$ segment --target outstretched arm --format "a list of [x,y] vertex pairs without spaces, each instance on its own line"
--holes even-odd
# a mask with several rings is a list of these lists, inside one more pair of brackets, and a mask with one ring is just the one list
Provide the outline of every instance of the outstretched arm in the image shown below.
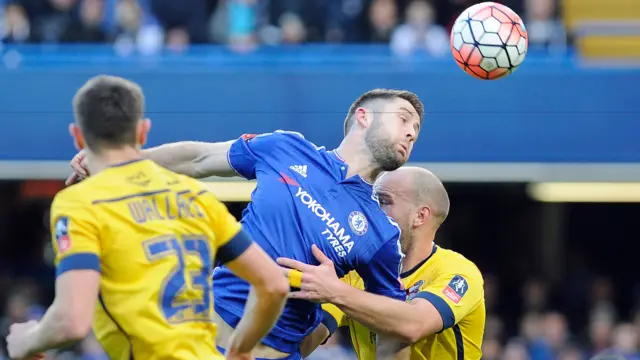
[[[189,141],[170,143],[147,149],[142,151],[142,156],[153,161],[162,166],[174,172],[199,179],[214,176],[229,177],[238,175],[230,165],[228,159],[228,153],[231,146],[234,141],[213,143]],[[89,176],[85,155],[85,151],[81,151],[70,161],[70,166],[74,171],[65,181],[66,185],[71,185]]]
[[399,341],[410,344],[415,342],[426,336],[433,334],[443,329],[443,319],[435,306],[425,299],[417,298],[408,303],[363,291],[347,285],[340,285],[336,283],[336,289],[329,301],[337,306],[352,318],[377,332],[394,335]]
[[144,150],[142,151],[143,156],[174,172],[190,176],[196,178],[204,178],[212,176],[220,176],[224,177],[237,176],[237,174],[230,165],[228,159],[228,153],[233,141],[212,143],[204,142],[186,141],[166,144]]
[[[295,151],[296,147],[303,146],[295,142],[305,141],[302,135],[293,132],[275,131],[276,132],[257,135],[253,134],[244,134],[239,138],[231,141],[212,143],[192,141],[175,142],[147,149],[142,151],[142,156],[174,172],[196,178],[203,178],[214,176],[230,177],[238,175],[250,180],[256,179],[256,168],[258,164],[273,159],[274,151],[285,144],[292,148],[286,151]],[[67,186],[79,180],[89,176],[86,164],[85,154],[82,150],[72,160],[70,164],[74,172],[66,181]]]
[[339,280],[337,276],[332,262],[313,244],[312,249],[315,256],[320,262],[319,266],[304,264],[295,260],[281,258],[277,260],[279,264],[302,272],[300,291],[291,293],[289,298],[296,298],[322,302],[329,302],[336,305],[349,317],[377,332],[389,334],[399,341],[410,344],[428,335],[443,329],[443,318],[433,304],[426,300],[418,298],[414,299],[409,303],[383,296],[374,294],[357,289]]

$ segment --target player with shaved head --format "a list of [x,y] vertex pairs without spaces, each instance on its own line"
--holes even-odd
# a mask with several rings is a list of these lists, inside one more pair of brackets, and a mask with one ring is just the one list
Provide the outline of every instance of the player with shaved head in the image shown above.
[[[404,167],[381,175],[374,184],[374,190],[384,211],[396,220],[401,230],[401,247],[404,254],[401,277],[407,292],[406,303],[361,291],[365,284],[356,272],[351,272],[340,281],[336,275],[330,260],[315,246],[312,250],[321,265],[313,266],[289,259],[278,259],[280,264],[303,272],[302,283],[299,291],[292,293],[291,297],[329,303],[322,306],[325,314],[322,324],[303,342],[303,355],[309,354],[340,326],[348,326],[354,347],[359,359],[381,359],[385,358],[404,359],[480,359],[485,320],[483,281],[481,273],[473,263],[460,254],[436,245],[434,241],[437,231],[448,215],[450,204],[447,192],[440,180],[430,171],[416,167]],[[376,342],[376,332],[393,335],[391,342]]]

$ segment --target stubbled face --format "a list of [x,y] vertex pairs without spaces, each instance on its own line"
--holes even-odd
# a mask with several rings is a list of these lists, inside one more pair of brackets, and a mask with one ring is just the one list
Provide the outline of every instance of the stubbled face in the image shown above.
[[406,100],[400,98],[396,98],[380,102],[381,106],[376,109],[372,123],[365,133],[365,143],[372,155],[374,160],[383,171],[392,171],[397,169],[408,161],[411,152],[420,130],[420,119],[414,107]]
[[410,247],[410,242],[414,228],[413,223],[416,217],[416,206],[412,203],[413,194],[406,178],[406,174],[402,174],[402,171],[383,174],[374,184],[374,192],[378,197],[381,208],[387,215],[395,220],[400,228],[401,232],[401,237],[400,241],[403,252]]

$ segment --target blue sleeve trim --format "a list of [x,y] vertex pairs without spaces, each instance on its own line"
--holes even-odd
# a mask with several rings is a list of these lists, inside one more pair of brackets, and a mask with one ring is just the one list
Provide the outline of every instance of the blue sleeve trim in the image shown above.
[[338,328],[338,324],[335,318],[329,312],[325,311],[323,311],[323,318],[321,323],[325,325],[329,331],[330,335],[332,335]]
[[229,242],[219,248],[216,257],[216,262],[221,265],[234,260],[244,253],[247,249],[253,242],[249,235],[241,229]]
[[437,310],[440,314],[442,318],[443,322],[443,329],[440,331],[443,331],[455,325],[455,317],[453,312],[450,306],[440,297],[430,292],[424,291],[417,294],[415,298],[421,298],[426,300],[430,302]]
[[227,160],[232,169],[247,180],[251,180],[255,179],[255,167],[256,159],[248,145],[246,140],[241,137],[232,143],[227,154]]
[[320,345],[324,345],[335,332],[338,328],[338,324],[336,320],[329,312],[325,311],[323,311],[323,318],[321,323],[326,326],[329,331],[329,335]]
[[[242,177],[244,177],[233,165],[231,158],[231,147],[230,148],[227,152],[227,160],[228,164],[233,171],[238,175]],[[233,142],[232,144],[231,146],[233,146]],[[237,139],[236,141],[238,141]]]
[[100,259],[97,254],[93,253],[77,253],[68,256],[62,259],[58,265],[56,271],[56,276],[59,276],[64,273],[68,271],[75,270],[94,270],[100,273],[101,269],[101,264]]

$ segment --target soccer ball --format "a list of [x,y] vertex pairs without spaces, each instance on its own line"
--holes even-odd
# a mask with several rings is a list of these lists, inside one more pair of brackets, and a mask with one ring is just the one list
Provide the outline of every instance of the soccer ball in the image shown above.
[[522,63],[526,56],[528,45],[528,35],[522,20],[516,13],[506,6],[495,2],[484,2],[467,8],[456,20],[451,31],[451,50],[456,63],[467,73],[479,79],[490,80],[502,78],[516,70]]

